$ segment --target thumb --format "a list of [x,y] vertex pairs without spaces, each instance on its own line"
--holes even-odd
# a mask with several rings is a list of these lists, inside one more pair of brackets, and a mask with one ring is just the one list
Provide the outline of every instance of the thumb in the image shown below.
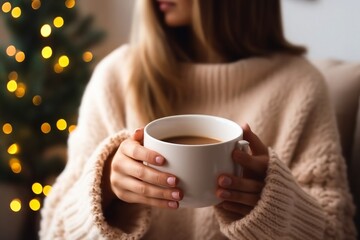
[[249,124],[246,123],[242,125],[242,126],[244,134],[244,140],[248,141],[249,143],[249,145],[254,156],[255,155],[264,155],[268,154],[268,150],[267,148],[255,133],[253,132],[252,131],[249,125]]

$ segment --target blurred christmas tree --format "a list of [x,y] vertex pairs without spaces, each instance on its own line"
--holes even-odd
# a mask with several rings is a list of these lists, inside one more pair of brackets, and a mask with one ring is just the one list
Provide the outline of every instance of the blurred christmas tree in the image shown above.
[[0,0],[2,19],[5,23],[11,39],[9,43],[0,42],[0,72],[0,181],[24,187],[29,190],[28,196],[21,196],[6,205],[14,212],[30,206],[34,214],[40,209],[43,198],[51,187],[51,181],[64,167],[66,160],[66,142],[69,132],[75,127],[78,107],[83,91],[92,71],[92,53],[88,50],[102,39],[103,33],[93,28],[93,20],[92,16],[80,17],[75,5],[75,0],[50,0],[45,1],[37,0]]

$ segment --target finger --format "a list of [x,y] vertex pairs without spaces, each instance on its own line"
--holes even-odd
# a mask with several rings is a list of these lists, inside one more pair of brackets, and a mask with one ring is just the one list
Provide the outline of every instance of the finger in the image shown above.
[[243,216],[245,216],[249,214],[253,208],[253,207],[245,205],[239,203],[235,203],[227,201],[225,201],[221,203],[220,206],[221,207],[225,210],[239,214]]
[[132,140],[126,139],[128,140],[123,141],[120,146],[120,151],[126,155],[134,159],[139,161],[143,161],[154,165],[160,165],[164,164],[165,160],[161,155],[142,146],[139,142]]
[[252,193],[261,193],[262,190],[264,186],[264,182],[258,181],[251,179],[237,177],[230,175],[221,175],[218,179],[218,183],[222,188],[230,190],[236,190],[241,192]]
[[[167,200],[179,201],[183,198],[183,194],[182,193],[179,189],[159,187],[131,177],[125,176],[118,176],[113,182],[113,186],[115,186],[115,193],[117,189],[121,189],[129,191],[140,195],[143,196],[160,199]],[[119,182],[118,179],[122,179]]]
[[253,133],[249,125],[248,124],[244,124],[242,127],[244,132],[244,140],[247,140],[249,143],[249,145],[253,154],[256,155],[263,155],[268,154],[268,150],[267,147],[266,147],[255,133]]
[[141,162],[135,161],[132,159],[125,156],[121,160],[116,157],[113,159],[116,159],[112,161],[112,165],[113,171],[120,173],[127,173],[125,174],[146,182],[159,186],[175,187],[178,183],[178,179],[174,176],[170,174],[159,171],[153,168],[149,167],[145,165]]
[[131,137],[132,139],[141,143],[143,140],[144,134],[144,130],[143,128],[139,128],[135,130]]
[[253,156],[246,153],[240,150],[236,149],[233,152],[233,159],[235,162],[240,164],[244,169],[245,170],[247,169],[259,176],[266,176],[267,168],[268,168],[268,164],[269,158],[268,160],[268,155]]
[[151,198],[139,195],[139,194],[128,191],[124,191],[120,192],[118,197],[122,200],[129,203],[138,203],[151,206],[163,208],[177,209],[179,207],[179,203],[176,201],[160,200],[162,199]]
[[255,206],[259,200],[260,198],[260,194],[247,193],[243,192],[233,191],[221,188],[219,188],[218,190],[217,188],[216,194],[218,197],[224,200],[232,202],[239,203],[249,206]]

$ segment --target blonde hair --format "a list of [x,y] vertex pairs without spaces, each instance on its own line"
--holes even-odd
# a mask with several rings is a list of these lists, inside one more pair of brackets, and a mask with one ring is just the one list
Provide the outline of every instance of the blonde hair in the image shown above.
[[[266,55],[281,51],[293,54],[304,54],[305,48],[290,44],[284,37],[282,25],[280,0],[193,0],[192,26],[186,27],[171,28],[166,25],[155,1],[145,0],[138,0],[135,9],[130,43],[131,53],[131,69],[130,84],[131,90],[135,95],[135,104],[144,124],[149,121],[172,113],[172,105],[181,98],[182,85],[179,76],[179,63],[184,62],[215,61],[229,62],[248,57]],[[207,55],[204,60],[193,54],[191,42],[196,39],[206,50]]]

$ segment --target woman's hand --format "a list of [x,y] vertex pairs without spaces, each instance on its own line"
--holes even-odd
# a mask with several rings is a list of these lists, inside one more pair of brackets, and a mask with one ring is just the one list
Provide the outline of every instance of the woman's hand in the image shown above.
[[251,130],[247,124],[243,127],[244,133],[244,140],[248,140],[252,154],[251,155],[237,149],[233,150],[233,159],[236,164],[240,164],[243,169],[243,176],[241,177],[225,174],[219,176],[218,181],[219,186],[215,194],[224,201],[217,206],[220,207],[228,211],[237,213],[243,216],[247,215],[256,205],[260,197],[263,187],[269,160],[268,151],[267,149],[258,137]]
[[118,150],[113,157],[110,170],[110,182],[112,191],[120,200],[130,203],[137,203],[159,207],[176,209],[179,205],[178,201],[181,201],[183,195],[180,189],[176,188],[177,182],[178,182],[176,176],[159,171],[143,164],[143,162],[159,166],[164,164],[166,160],[161,156],[155,152],[148,149],[142,146],[143,136],[143,129],[137,129],[131,138],[122,142]]

